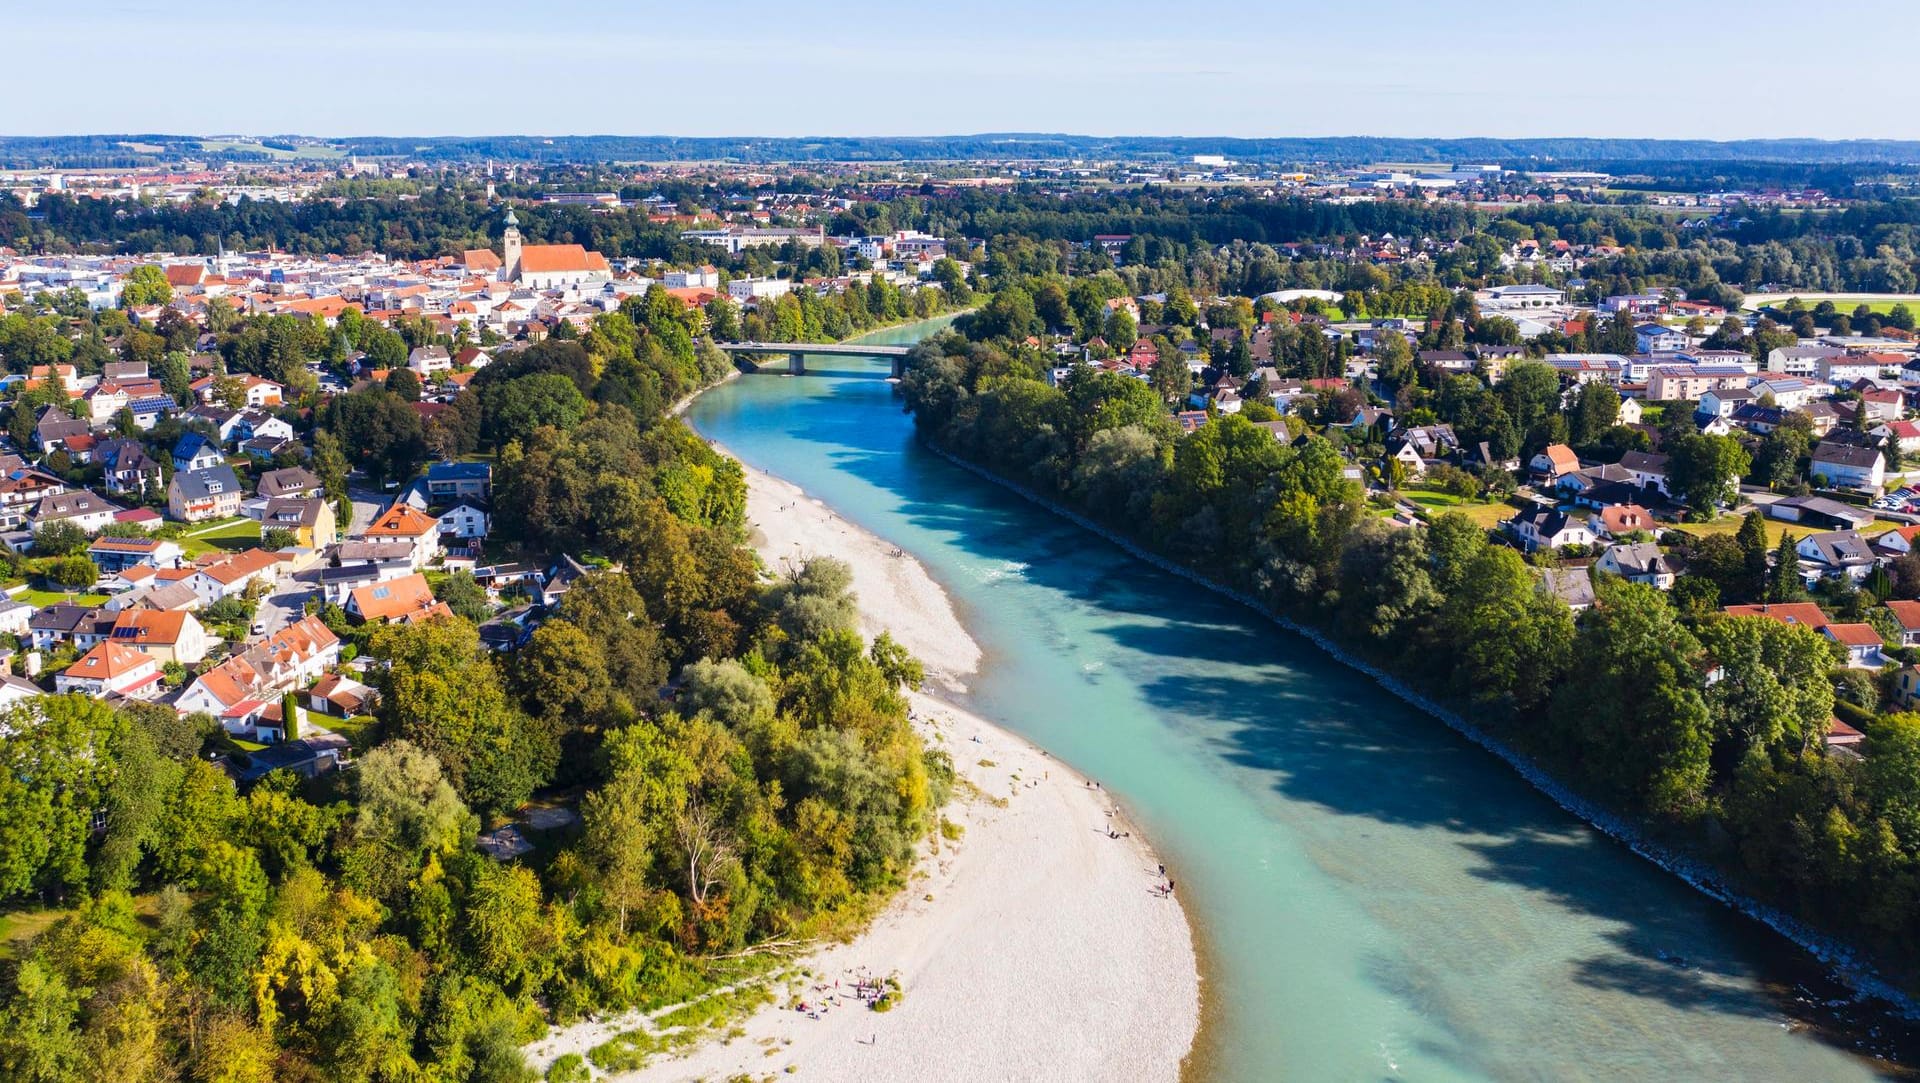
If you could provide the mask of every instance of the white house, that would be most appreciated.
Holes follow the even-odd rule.
[[[1821,442],[1811,456],[1810,473],[1817,477],[1824,477],[1829,487],[1878,490],[1884,483],[1884,457],[1879,450],[1832,442]]]
[[[1508,520],[1506,525],[1513,536],[1527,552],[1564,546],[1593,544],[1594,536],[1586,521],[1556,509],[1541,509],[1530,512],[1524,512]]]
[[[135,648],[108,638],[96,645],[55,678],[56,691],[60,693],[76,692],[98,697],[115,694],[132,698],[147,698],[158,692],[161,674],[159,661]]]
[[[1611,545],[1601,556],[1594,566],[1600,570],[1626,579],[1633,582],[1647,584],[1661,590],[1671,589],[1676,577],[1675,569],[1655,543],[1651,542]]]
[[[1689,344],[1688,336],[1683,331],[1656,324],[1650,323],[1635,327],[1637,351],[1641,353],[1661,353],[1676,352],[1686,349]]]
[[[468,540],[487,537],[491,518],[486,510],[470,503],[462,503],[437,517],[441,537]]]

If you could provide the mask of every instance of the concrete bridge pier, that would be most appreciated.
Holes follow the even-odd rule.
[[[905,360],[905,356],[895,356],[891,358],[891,377],[897,380],[902,378],[904,374]]]
[[[805,371],[804,364],[804,354],[799,352],[789,354],[788,373],[795,376],[804,375]]]

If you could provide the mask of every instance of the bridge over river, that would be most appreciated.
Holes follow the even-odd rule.
[[[852,343],[744,342],[716,342],[719,349],[736,356],[785,355],[788,359],[787,373],[793,375],[805,375],[805,358],[808,354],[819,356],[842,356],[891,359],[892,365],[892,377],[901,377],[905,358],[910,350],[909,346]]]

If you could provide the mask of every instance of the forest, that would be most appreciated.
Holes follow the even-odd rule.
[[[1254,403],[1182,435],[1167,407],[1186,392],[1161,382],[1076,366],[1056,388],[1043,379],[1054,359],[1022,345],[1039,296],[1061,289],[1057,281],[1004,282],[990,306],[916,349],[902,387],[922,438],[1326,634],[1507,742],[1583,794],[1642,824],[1657,838],[1711,861],[1742,889],[1858,946],[1909,986],[1920,968],[1920,715],[1875,713],[1881,698],[1872,681],[1834,681],[1838,649],[1811,629],[1719,612],[1721,603],[1801,600],[1807,596],[1793,573],[1770,573],[1767,535],[1757,513],[1732,533],[1694,538],[1689,573],[1669,592],[1596,574],[1597,605],[1578,616],[1540,585],[1543,571],[1459,512],[1438,513],[1425,529],[1390,528],[1346,470],[1345,432],[1323,435]],[[1504,419],[1516,448],[1609,431],[1613,419],[1598,395],[1583,395],[1563,415],[1553,372],[1521,362],[1498,387],[1448,404],[1445,389],[1427,406]],[[1745,451],[1695,435],[1675,478],[1708,494],[1749,469]],[[1875,598],[1920,593],[1920,566],[1900,567],[1889,581],[1821,600],[1860,621]],[[1826,756],[1821,739],[1836,712],[1866,728],[1864,761]],[[1163,320],[1192,321],[1170,298]],[[1298,356],[1278,362],[1299,373]]]
[[[903,689],[919,684],[920,666],[885,635],[869,643],[856,631],[848,568],[825,558],[769,582],[744,544],[742,476],[665,411],[673,400],[722,372],[697,346],[683,305],[636,300],[576,341],[551,341],[487,371],[475,433],[498,453],[504,531],[533,551],[577,553],[590,567],[523,648],[495,655],[462,616],[351,632],[381,696],[351,768],[307,779],[282,771],[240,787],[207,753],[235,751],[211,718],[138,703],[118,709],[82,695],[45,697],[0,718],[0,897],[7,905],[5,958],[0,960],[0,1076],[26,1082],[531,1081],[518,1048],[554,1024],[625,1008],[670,1005],[777,966],[788,948],[851,926],[900,885],[953,780],[951,762],[909,728]],[[501,862],[475,848],[477,833],[507,824],[529,801],[576,810],[569,826],[524,829],[532,852]],[[353,445],[355,426],[379,423],[338,404],[319,419],[318,451]]]

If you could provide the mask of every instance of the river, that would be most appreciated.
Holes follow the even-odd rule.
[[[692,404],[687,420],[751,464],[800,485],[848,518],[913,553],[948,590],[987,655],[966,703],[1103,782],[1165,853],[1201,939],[1207,1008],[1193,1073],[1203,1080],[1863,1080],[1881,1077],[1873,1062],[1840,1049],[1856,1037],[1809,1025],[1796,984],[1818,999],[1832,994],[1804,954],[1589,829],[1530,788],[1503,764],[1296,637],[921,449],[879,362],[816,356],[807,377],[750,376],[711,391]],[[944,320],[877,333],[870,342],[911,342]]]

